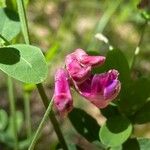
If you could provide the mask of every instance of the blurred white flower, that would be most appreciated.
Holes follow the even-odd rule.
[[[109,41],[106,36],[105,36],[101,33],[97,33],[95,36],[95,38],[99,40],[104,42],[104,43],[108,44]]]

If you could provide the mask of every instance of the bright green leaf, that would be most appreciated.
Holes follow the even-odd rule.
[[[111,147],[110,150],[122,150],[122,146],[120,145],[121,146]]]
[[[11,45],[7,47],[0,48],[0,69],[10,76],[16,79],[26,83],[39,83],[43,81],[47,76],[47,73],[48,69],[46,64],[45,59],[40,49],[34,46],[22,44],[19,44],[15,45]]]
[[[144,19],[148,21],[150,21],[150,11],[143,11],[141,14]]]
[[[0,0],[0,9],[2,7],[6,7],[6,1],[4,0]]]
[[[0,11],[0,36],[1,38],[1,36],[8,41],[10,41],[19,33],[21,28],[20,29],[20,24],[18,14],[15,12],[6,8],[1,8]]]
[[[16,0],[4,0],[7,2],[5,2],[7,6],[7,8],[11,9],[12,10],[17,11],[17,5]],[[26,9],[29,2],[29,0],[22,0],[24,1],[24,5]]]
[[[109,146],[111,147],[115,147],[120,145],[126,141],[129,137],[131,134],[132,130],[132,126],[129,120],[126,118],[122,116],[114,116],[116,117],[108,118],[108,119],[104,125],[100,128],[99,136],[102,143],[109,147]]]

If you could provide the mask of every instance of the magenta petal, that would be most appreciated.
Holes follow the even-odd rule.
[[[78,60],[81,60],[83,56],[86,56],[87,54],[83,49],[77,48],[79,49],[76,49],[74,53],[71,53],[75,55]]]
[[[64,69],[60,69],[56,72],[55,77],[55,83],[54,98],[54,102],[55,106],[62,116],[66,114],[72,110],[73,106],[72,107],[73,103],[73,102],[70,90],[69,81],[69,77],[67,71]]]
[[[120,82],[118,80],[114,80],[111,84],[104,89],[104,99],[107,100],[111,100],[115,98],[118,94],[120,91]]]
[[[109,103],[111,101],[114,99],[115,99],[119,92],[121,87],[120,81],[118,79],[118,71],[114,70],[111,70],[106,73],[98,74],[92,76],[92,75],[85,81],[81,84],[76,84],[75,86],[78,92],[84,97],[95,105],[100,108],[102,108],[106,107]]]
[[[90,56],[86,55],[88,56],[83,56],[81,60],[80,60],[82,64],[95,67],[96,66],[101,66],[105,61],[105,57],[101,56]]]
[[[82,65],[90,66],[94,67],[92,66],[98,66],[102,65],[105,61],[105,57],[103,56],[91,56],[87,54],[84,50],[80,49],[75,49],[77,50],[73,53],[75,54],[77,59]]]

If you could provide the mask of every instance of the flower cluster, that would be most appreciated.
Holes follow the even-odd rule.
[[[77,91],[80,95],[84,97],[92,103],[99,108],[103,108],[107,106],[109,102],[116,98],[119,92],[121,87],[121,82],[117,79],[119,74],[117,70],[113,69],[105,73],[97,74],[93,75],[91,72],[92,68],[97,66],[101,66],[105,61],[105,57],[103,56],[92,56],[88,55],[85,51],[81,49],[77,49],[72,53],[66,56],[65,65],[66,63],[66,69],[58,69],[55,75],[55,82],[54,99],[54,103],[56,108],[60,113],[62,116],[66,114],[72,110],[73,106],[73,100],[71,95],[70,86],[73,86]]]

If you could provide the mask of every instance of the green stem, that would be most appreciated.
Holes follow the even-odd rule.
[[[136,61],[137,56],[139,55],[140,49],[141,44],[143,40],[146,27],[148,22],[146,20],[144,24],[143,24],[141,33],[139,41],[135,50],[134,54],[131,65],[130,70],[132,70]]]
[[[95,29],[94,34],[98,33],[102,33],[109,21],[111,17],[114,13],[122,1],[123,0],[117,0],[114,2],[115,1],[109,2],[109,5],[105,12],[98,22],[96,26],[96,31]],[[97,42],[96,41],[94,37],[94,39],[92,38],[91,42],[89,43],[91,44],[89,44],[87,49],[90,50],[94,50],[96,47]]]
[[[30,44],[29,33],[28,25],[27,20],[26,14],[25,11],[24,1],[22,0],[17,0],[18,11],[20,20],[21,21],[21,25],[22,31],[24,38],[26,44]]]
[[[58,123],[57,119],[56,119],[54,114],[52,110],[51,112],[51,116],[50,114],[49,117],[52,123],[58,138],[64,150],[68,150],[68,148],[62,133]],[[49,99],[48,99],[43,87],[44,86],[40,83],[41,84],[37,84],[37,87],[40,95],[43,101],[45,107],[47,108],[49,103]]]
[[[8,76],[8,94],[9,98],[7,99],[9,99],[10,107],[10,111],[12,118],[13,123],[13,127],[14,139],[15,139],[14,144],[14,149],[17,150],[18,150],[18,143],[17,130],[16,115],[15,101],[13,91],[13,82],[11,78],[11,77]]]
[[[0,34],[0,38],[5,41],[6,45],[9,45],[10,44],[8,40]]]
[[[29,150],[33,150],[36,143],[40,135],[46,121],[49,115],[52,110],[53,99],[52,99],[49,104],[47,109],[43,117],[37,130],[36,131],[36,132],[30,145],[28,149]]]
[[[24,4],[23,0],[17,0],[18,9],[19,15],[21,22],[22,30],[25,41],[26,44],[30,44],[29,33],[28,25],[27,21],[27,17],[26,16]],[[58,138],[60,142],[61,143],[64,150],[68,150],[67,145],[64,138],[59,126],[57,119],[56,119],[54,114],[52,110],[51,115],[49,115],[49,117],[52,123]],[[49,103],[49,101],[47,97],[43,88],[42,84],[40,83],[41,84],[37,84],[38,91],[41,96],[43,102],[45,106],[45,108],[47,108]]]
[[[31,128],[31,118],[30,114],[31,116],[30,109],[30,102],[29,93],[25,91],[24,92],[24,96],[23,94],[24,98],[24,102],[25,116],[26,125],[27,137],[30,138],[31,136],[31,131],[32,133]]]
[[[22,31],[24,38],[26,44],[30,44],[29,33],[28,27],[26,14],[25,11],[24,1],[22,0],[17,0],[18,11],[20,20],[21,21],[21,25]],[[30,114],[31,116],[30,111],[30,105],[29,94],[26,92],[24,92],[23,94],[24,100],[25,114],[27,129],[26,127],[27,131],[27,137],[31,137],[31,121]]]

